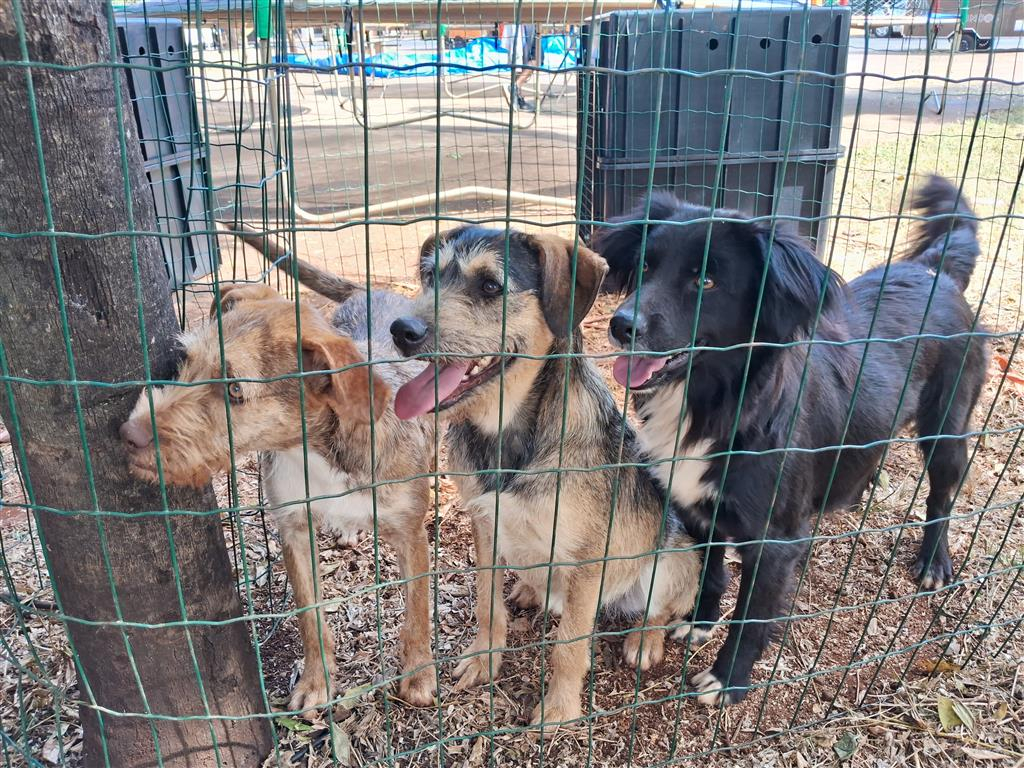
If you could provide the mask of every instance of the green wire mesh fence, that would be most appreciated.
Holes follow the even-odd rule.
[[[1024,371],[1018,351],[1024,324],[1024,234],[1018,200],[1024,161],[1022,3],[799,5],[761,2],[655,9],[628,2],[235,0],[145,0],[102,7],[104,54],[86,64],[63,66],[28,56],[27,0],[15,0],[1,14],[6,69],[37,131],[4,139],[47,166],[32,84],[34,72],[68,77],[97,66],[125,78],[128,103],[117,102],[123,188],[101,191],[132,206],[129,142],[137,143],[158,232],[136,227],[100,236],[158,239],[178,326],[210,355],[183,384],[151,375],[100,382],[75,375],[67,314],[55,344],[68,347],[70,371],[61,381],[24,378],[0,351],[7,442],[0,451],[0,749],[4,765],[116,765],[106,728],[120,717],[140,720],[138,765],[621,765],[881,763],[1019,760],[1023,538],[1018,520],[1024,477],[1018,447],[1024,425]],[[585,280],[583,261],[611,220],[641,205],[642,253],[658,219],[644,200],[664,188],[696,204],[740,210],[769,224],[788,222],[811,240],[816,256],[847,279],[898,259],[920,217],[909,208],[913,190],[937,172],[975,209],[980,257],[966,296],[974,314],[967,335],[983,342],[992,356],[966,434],[970,471],[956,487],[949,524],[951,583],[920,589],[910,576],[912,544],[923,536],[928,477],[916,435],[893,423],[868,489],[845,510],[813,517],[776,638],[755,664],[750,692],[736,705],[701,706],[692,677],[713,662],[723,638],[665,640],[664,659],[650,669],[630,669],[619,658],[644,624],[607,611],[583,635],[588,665],[576,724],[533,731],[530,717],[550,684],[558,628],[558,533],[570,528],[582,477],[611,489],[592,566],[604,576],[627,561],[650,563],[649,581],[680,552],[706,558],[708,544],[666,544],[677,524],[666,500],[659,504],[658,546],[614,554],[612,527],[630,519],[624,475],[657,460],[624,458],[623,425],[636,422],[632,399],[615,382],[608,322],[623,296],[600,294],[569,346],[532,351],[511,346],[529,315],[516,296],[517,229],[570,242],[570,285]],[[173,444],[149,409],[169,392],[210,391],[226,430],[208,508],[103,509],[96,494],[79,509],[55,510],[37,502],[24,466],[32,449],[17,413],[20,387],[143,392],[141,423],[158,426],[150,483],[174,485]],[[140,513],[164,520],[185,637],[167,667],[202,692],[175,710],[121,708],[98,698],[66,630],[92,617],[60,596],[38,517],[90,509],[99,530]],[[380,292],[426,297],[438,339],[459,298],[442,290],[441,238],[421,262],[423,241],[468,223],[498,230],[498,316],[493,440],[469,444],[440,414],[402,428],[379,397],[401,355],[388,350],[388,325],[409,307]],[[503,437],[518,390],[516,363],[540,358],[578,373],[577,361],[591,360],[614,397],[617,447],[599,462],[571,436],[573,372],[557,390],[548,459],[527,467],[522,456],[537,449]],[[219,521],[241,610],[236,617],[191,610],[175,555],[183,544],[170,521],[188,515]],[[192,631],[242,623],[256,674],[249,711],[221,711]],[[364,478],[332,476],[324,458],[321,371],[333,371],[361,394]],[[529,535],[501,527],[503,508],[522,503],[513,484],[553,487],[546,559],[496,569],[499,536]],[[261,369],[233,357],[239,308],[270,286],[284,298],[268,309],[292,346]],[[295,399],[281,417],[268,395],[258,407],[274,451],[289,434],[292,463],[256,457],[244,409],[257,390]],[[128,650],[130,697],[146,702],[144,622],[101,620]],[[237,719],[268,725],[269,745],[256,762],[239,759],[215,728]],[[341,294],[358,297],[338,323],[366,312],[354,354],[336,345],[322,318]],[[23,231],[0,222],[0,237],[11,244],[43,232],[62,313],[61,257],[52,216]],[[507,643],[478,647],[479,604],[511,601]],[[165,725],[209,724],[210,741],[183,758]],[[299,291],[294,257],[353,283]],[[475,656],[494,684],[459,687],[453,672]],[[394,532],[397,489],[411,488],[405,539]],[[68,437],[91,467],[82,407]],[[372,523],[316,531],[328,511]],[[462,472],[452,452],[469,450],[488,468]],[[728,629],[738,594],[730,587],[719,624]],[[271,487],[290,492],[284,512],[267,501]],[[734,586],[739,582],[739,555],[723,555]],[[638,609],[649,626],[660,627],[649,598]],[[744,456],[733,429],[723,457]],[[485,487],[489,508],[459,493]],[[688,461],[669,452],[672,473],[685,475]],[[473,315],[455,333],[481,334]],[[414,561],[423,542],[429,542],[429,563]],[[116,606],[115,571],[103,564]],[[334,683],[318,696],[317,675]],[[581,309],[570,292],[567,318]],[[783,456],[805,450],[786,440]]]

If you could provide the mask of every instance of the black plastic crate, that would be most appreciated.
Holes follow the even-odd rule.
[[[117,27],[122,58],[129,66],[127,73],[129,92],[136,123],[139,129],[144,161],[147,166],[159,165],[184,155],[191,155],[203,147],[189,75],[188,60],[182,21],[174,19],[125,19]]]
[[[173,19],[143,19],[125,18],[118,21],[118,41],[124,62],[129,65],[126,71],[131,106],[147,176],[155,205],[159,231],[168,236],[160,238],[167,271],[173,286],[177,287],[211,272],[219,264],[211,203],[212,199],[205,147],[199,126],[188,68],[188,58],[182,21]]]
[[[717,156],[683,158],[655,166],[652,180],[650,166],[642,163],[599,161],[594,170],[590,196],[584,202],[595,221],[604,221],[629,210],[646,196],[649,183],[653,189],[668,189],[685,200],[705,206],[738,210],[750,215],[796,219],[793,225],[815,244],[819,253],[823,250],[829,223],[823,216],[822,200],[831,200],[836,167],[834,153],[807,153],[791,155],[787,160],[776,155],[728,159],[722,162],[716,188]]]
[[[146,172],[154,202],[158,229],[165,237],[160,238],[166,267],[173,287],[178,287],[209,273],[216,267],[217,244],[209,204],[209,182],[203,158],[183,157],[165,164],[147,169]]]
[[[650,160],[654,150],[654,161],[719,152],[736,153],[838,149],[850,19],[849,10],[837,7],[784,6],[780,8],[740,10],[619,11],[598,18],[583,28],[584,63],[618,72],[586,71],[580,75],[592,81],[580,89],[580,129],[594,158]]]
[[[597,18],[583,29],[584,70],[580,73],[578,128],[584,156],[583,218],[599,222],[626,212],[652,188],[668,189],[691,202],[735,209],[751,214],[801,217],[798,228],[820,246],[830,205],[836,163],[841,155],[840,138],[850,15],[843,7],[783,6],[739,11],[725,9],[616,12]],[[715,178],[719,163],[722,167],[716,193]]]

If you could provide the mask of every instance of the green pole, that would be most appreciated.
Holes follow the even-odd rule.
[[[968,15],[970,3],[970,0],[961,0],[960,9],[960,22],[961,28],[966,28],[968,24]]]
[[[271,38],[272,34],[272,16],[270,11],[271,5],[271,0],[254,0],[254,14],[256,25],[256,38],[262,40],[267,40]]]

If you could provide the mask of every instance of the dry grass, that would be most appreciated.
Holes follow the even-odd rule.
[[[617,660],[623,626],[604,622],[593,644],[592,717],[541,739],[519,732],[538,697],[545,619],[533,614],[514,614],[501,678],[489,689],[455,693],[451,675],[454,659],[473,637],[472,537],[451,482],[440,477],[430,535],[435,543],[435,640],[441,696],[437,708],[412,710],[393,698],[396,640],[403,605],[393,556],[384,544],[377,553],[382,584],[375,587],[376,549],[368,536],[352,551],[323,539],[321,564],[330,624],[336,635],[340,701],[328,719],[277,719],[278,750],[268,764],[319,766],[338,761],[348,765],[457,766],[651,766],[678,760],[713,766],[811,766],[843,764],[859,768],[1024,765],[1024,637],[1017,629],[1024,613],[1024,532],[1019,519],[1024,470],[1015,446],[1024,422],[1024,388],[1007,380],[993,367],[975,416],[975,428],[991,432],[976,443],[971,482],[960,495],[950,536],[953,559],[961,568],[955,587],[918,597],[908,575],[924,509],[921,463],[913,445],[894,444],[869,503],[823,521],[783,642],[771,648],[755,669],[755,689],[743,704],[725,711],[704,709],[689,699],[685,676],[710,664],[722,635],[689,653],[673,642],[661,667],[637,677]],[[981,233],[985,256],[969,292],[986,326],[997,332],[1020,332],[1024,246],[1024,226],[1006,217],[1024,152],[1024,112],[997,109],[979,121],[976,139],[967,152],[974,123],[927,119],[915,132],[911,117],[864,116],[857,138],[847,132],[849,179],[837,174],[837,213],[844,215],[835,234],[834,266],[848,277],[886,257],[891,242],[901,243],[907,225],[882,216],[898,209],[904,187],[926,170],[967,176],[965,191],[984,218]],[[44,764],[77,764],[81,737],[76,711],[79,697],[67,642],[55,620],[47,579],[8,446],[0,450],[3,491],[0,518],[0,749],[4,765],[24,765],[22,750]],[[252,457],[239,457],[239,505],[255,508],[224,521],[239,579],[252,585],[249,612],[285,612],[292,607],[275,533],[258,509],[259,477]],[[300,650],[295,620],[258,622],[267,691],[279,706],[297,675]],[[405,256],[393,256],[395,227],[345,232],[388,255],[379,272],[400,286],[415,245],[434,225],[427,222],[400,229]],[[346,270],[352,263],[318,232],[299,235],[299,251],[315,252],[320,263]],[[260,260],[225,243],[223,276],[260,273]],[[604,321],[612,305],[604,300],[585,327],[591,352],[605,351]],[[1018,377],[1024,375],[1024,364],[1011,358],[1013,337],[992,343]],[[202,293],[187,302],[189,318],[201,317],[206,299]],[[219,482],[220,501],[227,506],[226,482]]]

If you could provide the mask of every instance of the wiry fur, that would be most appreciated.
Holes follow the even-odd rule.
[[[448,459],[465,506],[473,516],[476,551],[478,634],[456,671],[461,687],[487,682],[499,671],[506,638],[506,615],[502,594],[502,565],[515,566],[519,581],[512,598],[520,605],[544,606],[561,615],[552,652],[552,670],[543,704],[534,711],[533,722],[561,722],[579,718],[582,681],[589,662],[588,642],[594,627],[606,540],[609,544],[601,605],[642,618],[635,631],[628,635],[623,652],[626,663],[646,669],[662,660],[665,626],[690,613],[700,564],[675,513],[662,523],[666,500],[648,471],[629,466],[616,470],[599,467],[639,461],[640,453],[633,430],[623,420],[602,377],[591,361],[577,355],[584,351],[578,326],[596,296],[606,269],[602,260],[589,250],[561,238],[520,234],[466,226],[427,241],[421,252],[422,293],[409,314],[393,326],[397,345],[407,354],[437,353],[443,364],[446,358],[504,355],[504,371],[477,385],[446,409]],[[505,284],[507,264],[507,300],[481,292],[482,280]],[[642,621],[656,567],[649,613]],[[617,505],[613,511],[613,486],[618,483]],[[572,281],[572,259],[577,260],[575,285]],[[499,563],[491,561],[495,543]],[[587,564],[550,566],[550,562]]]
[[[322,612],[309,609],[323,597],[312,573],[317,551],[308,526],[346,536],[374,526],[374,494],[378,533],[396,548],[406,596],[406,620],[401,633],[403,669],[398,695],[417,706],[432,703],[435,688],[431,654],[428,585],[429,556],[423,523],[429,504],[426,478],[406,479],[432,471],[433,431],[430,420],[399,421],[391,407],[392,393],[423,367],[415,362],[378,362],[399,357],[386,330],[403,299],[393,295],[376,297],[373,346],[373,366],[366,366],[368,349],[365,293],[338,307],[332,327],[316,310],[300,302],[301,335],[295,323],[295,305],[265,285],[231,285],[221,288],[221,322],[212,322],[187,336],[178,381],[194,386],[168,386],[151,391],[164,478],[171,483],[206,483],[213,472],[228,470],[232,457],[260,451],[269,509],[280,531],[288,577],[294,591],[305,664],[288,706],[296,711],[319,707],[328,702],[335,665],[333,637]],[[130,419],[122,427],[134,472],[142,478],[156,481],[156,463],[149,400],[143,392]],[[248,379],[231,385],[201,382],[222,378],[221,338],[227,378]],[[268,380],[297,373],[300,348],[305,377]],[[371,463],[371,413],[374,420],[373,467]]]
[[[985,375],[985,343],[969,335],[975,317],[963,294],[979,252],[973,215],[955,187],[937,176],[929,181],[916,201],[926,216],[907,258],[870,270],[847,285],[816,258],[804,239],[768,223],[744,220],[738,212],[718,211],[713,222],[693,222],[713,212],[659,195],[652,207],[662,219],[649,225],[640,291],[627,297],[610,321],[613,341],[624,348],[670,354],[669,362],[635,392],[644,445],[662,444],[682,420],[681,438],[674,452],[670,436],[664,453],[695,461],[701,472],[680,467],[684,482],[671,489],[693,531],[702,530],[707,544],[707,572],[695,619],[706,627],[719,619],[719,604],[726,582],[722,554],[726,542],[735,542],[743,562],[737,608],[725,643],[711,669],[694,679],[706,702],[739,701],[746,693],[752,666],[767,644],[769,626],[785,607],[785,586],[806,548],[801,542],[817,512],[857,503],[877,469],[885,442],[909,424],[915,427],[928,472],[927,522],[914,571],[923,589],[939,589],[953,577],[946,532],[952,499],[968,466],[965,433]],[[641,228],[625,223],[611,230],[595,245],[610,263],[616,285],[636,285]],[[919,334],[939,337],[889,341]]]

